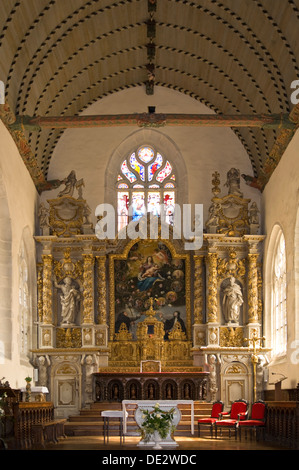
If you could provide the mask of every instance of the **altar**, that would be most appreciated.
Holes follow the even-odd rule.
[[[159,407],[164,411],[168,411],[172,408],[175,408],[175,413],[173,421],[173,425],[177,426],[181,419],[181,413],[177,405],[190,405],[191,411],[191,434],[194,435],[194,400],[159,400]],[[146,409],[147,410],[153,410],[158,401],[152,400],[123,400],[122,403],[123,415],[125,416],[124,421],[124,434],[126,434],[127,428],[126,415],[127,417],[127,405],[132,405],[136,404],[137,408],[135,412],[135,420],[139,427],[142,423],[142,411]],[[162,445],[177,445],[171,436],[167,436]],[[146,445],[142,440],[138,445]],[[147,445],[151,445],[149,442]]]

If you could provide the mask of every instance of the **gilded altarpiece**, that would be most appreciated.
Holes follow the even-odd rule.
[[[262,258],[262,245],[264,237],[259,233],[259,216],[256,204],[243,197],[240,188],[238,171],[232,168],[227,175],[228,194],[221,198],[219,173],[213,174],[212,201],[205,227],[202,248],[194,250],[184,250],[186,240],[173,240],[171,234],[168,240],[162,239],[126,239],[98,240],[89,219],[90,210],[82,195],[82,182],[75,180],[79,198],[74,197],[73,175],[69,175],[71,191],[62,192],[57,198],[48,201],[49,209],[43,203],[39,211],[41,234],[36,236],[38,259],[37,269],[38,289],[38,348],[32,352],[34,365],[39,371],[39,384],[48,387],[58,415],[67,416],[96,400],[120,401],[124,399],[188,399],[213,401],[219,398],[229,407],[232,400],[241,397],[251,401],[254,388],[260,398],[263,372],[267,361],[267,350],[261,338],[257,345],[259,353],[253,369],[252,337],[263,337]]]
[[[208,396],[211,401],[222,399],[228,408],[235,399],[243,398],[251,402],[257,398],[262,398],[261,393],[263,386],[263,373],[267,364],[267,349],[264,343],[263,328],[262,248],[264,236],[259,233],[259,211],[256,203],[244,198],[240,188],[240,171],[234,168],[227,172],[227,194],[221,197],[220,176],[218,172],[213,173],[212,186],[212,197],[208,220],[205,225],[204,243],[202,249],[194,254],[194,314],[193,335],[194,345],[193,349],[194,364],[205,364],[209,374],[209,391]],[[254,338],[258,338],[258,357],[253,351]]]
[[[110,317],[109,322],[111,358],[109,364],[113,367],[140,369],[140,361],[155,360],[161,361],[162,369],[167,370],[185,368],[193,365],[191,354],[192,341],[191,332],[191,319],[190,254],[177,254],[169,241],[155,240],[143,240],[139,241],[131,241],[121,255],[117,254],[110,255],[109,269],[110,289]]]

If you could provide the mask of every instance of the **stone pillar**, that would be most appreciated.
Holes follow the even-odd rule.
[[[94,297],[93,293],[94,277],[94,258],[92,254],[83,254],[83,313],[82,324],[94,324]]]

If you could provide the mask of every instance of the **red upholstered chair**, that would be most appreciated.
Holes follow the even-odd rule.
[[[218,400],[214,402],[212,408],[210,417],[202,418],[198,420],[198,437],[200,437],[200,426],[204,425],[205,426],[210,426],[210,431],[212,437],[213,435],[213,427],[215,422],[219,419],[219,415],[223,410],[224,405],[223,402]]]
[[[247,430],[250,430],[251,434],[253,429],[255,431],[256,439],[257,441],[259,438],[259,433],[262,431],[264,434],[266,424],[267,406],[265,402],[260,400],[252,404],[251,415],[250,419],[243,420],[237,423],[237,428],[240,440],[241,440],[241,431],[245,429],[245,436],[247,436]]]
[[[220,419],[216,421],[214,425],[215,427],[215,436],[217,439],[217,429],[229,429],[229,438],[231,435],[231,429],[235,430],[235,438],[237,438],[237,423],[242,420],[246,419],[248,415],[248,401],[241,399],[232,403],[230,412],[220,412]]]

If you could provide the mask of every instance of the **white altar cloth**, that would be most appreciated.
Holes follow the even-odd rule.
[[[137,424],[140,424],[140,415],[142,414],[141,409],[153,409],[158,402],[162,410],[164,407],[167,411],[173,407],[177,408],[177,418],[179,418],[178,422],[174,422],[174,426],[178,424],[181,418],[181,414],[179,408],[178,410],[177,405],[182,404],[187,404],[191,406],[191,434],[194,434],[194,400],[123,400],[122,403],[123,411],[125,414],[127,405],[138,405],[135,413],[135,417]],[[127,431],[126,417],[124,420],[124,435]],[[172,445],[176,445],[175,441],[172,440],[167,443]],[[164,442],[163,445],[167,444]]]

